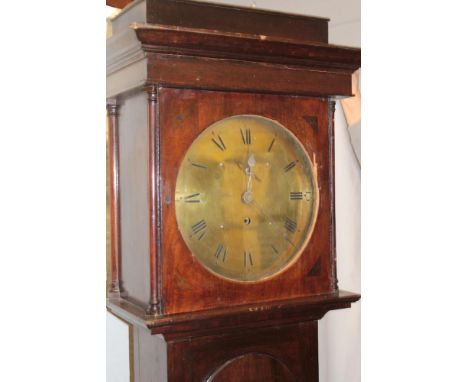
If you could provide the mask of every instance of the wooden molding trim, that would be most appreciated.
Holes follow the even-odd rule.
[[[128,5],[128,4],[132,2],[132,0],[106,0],[106,5],[112,7],[121,9]]]
[[[352,303],[360,300],[360,295],[344,291],[337,291],[336,293],[324,295],[318,295],[305,298],[254,304],[202,311],[194,313],[183,313],[156,317],[149,315],[145,310],[123,298],[116,300],[108,300],[107,305],[108,310],[119,317],[134,324],[151,330],[152,334],[163,334],[166,339],[171,339],[183,337],[189,335],[193,337],[204,335],[208,332],[213,335],[219,332],[221,334],[227,330],[236,330],[243,331],[248,328],[255,328],[297,322],[312,321],[320,319],[330,310],[349,308]]]
[[[144,50],[155,53],[168,53],[217,58],[232,58],[248,61],[276,63],[303,66],[333,70],[340,70],[352,73],[360,67],[360,49],[356,48],[344,47],[313,42],[298,42],[287,39],[258,35],[215,31],[211,30],[162,25],[134,24],[130,26],[135,30],[138,39],[143,45]]]
[[[111,37],[106,40],[106,70],[107,76],[128,66],[144,59],[146,53],[142,50],[141,43],[137,38],[133,30],[129,28]]]

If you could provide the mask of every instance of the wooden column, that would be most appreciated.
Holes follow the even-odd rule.
[[[329,131],[328,135],[330,140],[329,149],[329,162],[330,166],[329,170],[330,176],[330,196],[331,200],[330,211],[331,211],[330,218],[330,228],[331,232],[330,234],[331,262],[333,265],[331,269],[331,284],[335,292],[339,290],[338,285],[336,258],[336,226],[335,203],[335,132],[334,121],[336,101],[330,97],[328,105],[328,127]]]
[[[157,104],[158,92],[157,85],[150,85],[145,88],[148,94],[148,117],[149,139],[149,230],[149,243],[150,296],[150,302],[147,310],[147,314],[154,315],[161,314],[159,297],[160,280],[158,276],[160,264],[160,246],[161,242],[160,235],[160,230],[161,226],[158,211],[160,211],[160,199],[159,195],[160,183],[160,173],[159,158],[160,154],[159,135],[158,110]]]
[[[111,240],[110,245],[111,267],[111,277],[109,291],[109,297],[119,297],[121,292],[120,279],[121,246],[120,243],[121,239],[120,228],[120,191],[119,168],[119,141],[118,116],[119,106],[116,99],[108,99],[107,104],[108,142],[109,171],[110,185],[110,226]]]

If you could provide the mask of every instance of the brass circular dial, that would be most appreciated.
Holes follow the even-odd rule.
[[[257,281],[272,277],[284,270],[298,258],[312,233],[316,219],[319,202],[319,191],[317,185],[317,170],[299,141],[290,131],[275,121],[257,115],[239,115],[220,120],[207,128],[194,140],[185,155],[178,172],[175,195],[177,223],[183,239],[194,256],[210,271],[221,277],[237,281]]]

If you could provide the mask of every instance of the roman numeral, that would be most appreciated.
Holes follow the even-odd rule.
[[[205,221],[204,220],[200,220],[200,221],[193,225],[192,226],[192,235],[190,235],[190,237],[195,236],[193,235],[197,236],[198,240],[201,240],[204,236],[206,232],[207,225]]]
[[[279,253],[278,251],[274,245],[271,245],[271,247],[276,254],[280,254]]]
[[[290,200],[302,200],[303,198],[303,193],[301,192],[290,192]]]
[[[184,202],[187,203],[200,203],[200,197],[199,199],[200,193],[196,193],[196,194],[189,195],[185,197],[184,198]]]
[[[240,130],[242,138],[243,143],[247,145],[250,145],[251,143],[251,130],[248,128],[245,129],[245,131],[241,128]]]
[[[293,161],[284,167],[284,172],[287,172],[294,168],[298,162],[298,160],[294,160],[296,161]]]
[[[188,159],[191,165],[198,168],[206,169],[208,168],[204,165],[197,163],[193,162],[189,159]]]
[[[285,228],[292,233],[296,233],[295,232],[297,228],[297,223],[289,218],[287,217],[286,216],[285,224]]]
[[[219,244],[215,252],[215,256],[218,261],[221,257],[222,259],[222,261],[225,262],[227,255],[228,252],[226,247],[222,244]]]
[[[271,151],[275,142],[276,138],[273,138],[273,139],[270,144],[268,150],[268,152],[272,152]]]
[[[245,269],[250,263],[250,266],[253,266],[253,262],[251,253],[246,251],[244,251],[244,265]]]
[[[205,221],[203,219],[192,226],[192,232],[195,234],[197,234],[205,229],[206,229],[207,226]]]
[[[214,144],[222,151],[225,151],[226,149],[226,147],[220,135],[218,135],[211,139]]]

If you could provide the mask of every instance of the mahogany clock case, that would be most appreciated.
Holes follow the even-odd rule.
[[[360,50],[328,44],[327,19],[297,16],[180,0],[136,0],[112,21],[112,34],[107,43],[108,52],[107,81],[111,201],[111,279],[109,306],[115,303],[131,303],[143,309],[149,307],[148,318],[244,306],[269,304],[281,301],[326,296],[330,301],[339,295],[336,276],[335,253],[334,158],[334,96],[352,96],[351,75],[360,65]],[[277,121],[295,135],[317,166],[320,203],[313,233],[303,252],[294,263],[277,275],[266,280],[246,283],[230,281],[210,273],[192,256],[178,229],[175,212],[175,187],[177,174],[186,151],[201,132],[214,123],[235,115],[258,115]]]
[[[351,75],[360,65],[360,49],[328,45],[328,20],[324,19],[182,0],[135,0],[112,21],[112,35],[107,42],[107,79],[109,146],[111,241],[111,278],[107,308],[130,325],[134,381],[200,381],[277,380],[318,381],[318,321],[330,310],[348,308],[361,297],[356,294],[338,290],[335,257],[334,153],[334,96],[352,96]],[[177,226],[175,192],[177,175],[186,152],[202,131],[216,122],[235,115],[257,115],[276,121],[295,135],[317,167],[317,182],[320,198],[314,230],[304,250],[290,266],[272,278],[248,283],[221,278],[207,270],[190,252]]]
[[[213,91],[160,87],[156,91],[154,107],[155,145],[149,145],[147,106],[147,92],[134,93],[120,98],[120,114],[119,119],[121,163],[120,167],[121,215],[121,261],[120,280],[123,296],[141,306],[146,306],[154,287],[161,314],[182,313],[229,306],[331,293],[335,291],[337,285],[335,265],[333,182],[333,116],[334,102],[327,98],[218,91]],[[175,212],[175,188],[178,171],[185,154],[191,144],[203,130],[223,118],[243,114],[258,115],[277,121],[291,131],[300,141],[311,159],[317,163],[317,179],[320,196],[317,218],[312,235],[303,252],[293,264],[280,274],[264,281],[244,283],[231,281],[221,278],[206,270],[189,251],[178,228]],[[154,196],[155,213],[154,235],[148,225],[149,205],[148,174],[151,168],[147,161],[148,156],[155,158],[154,166],[159,180]],[[148,272],[149,265],[148,254],[150,245],[154,245],[157,265],[154,273]]]

